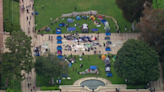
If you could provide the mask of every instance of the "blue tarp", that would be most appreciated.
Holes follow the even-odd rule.
[[[57,49],[58,50],[62,50],[62,46],[58,46]]]
[[[38,12],[35,12],[36,15],[38,15]]]
[[[61,55],[56,56],[61,59],[64,57]]]
[[[106,76],[108,77],[112,77],[114,75],[112,73],[108,72],[107,72]]]
[[[98,28],[92,28],[92,31],[98,31]]]
[[[68,27],[67,30],[70,31],[75,31],[77,29],[74,27]]]
[[[62,77],[67,77],[69,75],[63,74],[62,73]]]
[[[111,35],[110,31],[109,33],[106,33],[106,35]]]
[[[62,42],[63,41],[59,40],[58,39],[57,44],[62,44]]]
[[[61,34],[61,28],[56,28],[56,34]]]
[[[97,66],[90,66],[90,69],[97,69]]]
[[[108,47],[104,49],[106,49],[106,51],[111,51],[111,49],[112,48]]]
[[[77,15],[76,20],[81,20],[80,16],[78,16]]]
[[[73,65],[70,63],[69,66],[70,67]]]
[[[82,18],[87,19],[87,17],[86,16],[82,16]]]
[[[101,22],[104,23],[107,21],[104,19],[102,19]]]
[[[57,40],[61,40],[63,38],[61,36],[57,36]]]

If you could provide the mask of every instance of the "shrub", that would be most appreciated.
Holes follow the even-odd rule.
[[[58,86],[50,87],[43,86],[42,85],[41,90],[59,90],[59,87]]]

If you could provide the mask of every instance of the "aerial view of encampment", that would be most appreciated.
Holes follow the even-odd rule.
[[[164,0],[0,0],[0,92],[164,92],[164,24]]]

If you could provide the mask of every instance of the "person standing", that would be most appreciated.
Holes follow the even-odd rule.
[[[27,19],[28,21],[28,17],[27,15]]]
[[[29,24],[30,26],[30,22],[29,20]]]
[[[103,42],[104,46],[105,48],[105,42]]]
[[[76,10],[76,5],[75,7],[75,12]]]
[[[73,66],[73,70],[74,72],[74,68]]]
[[[77,68],[75,68],[75,71],[77,71]]]

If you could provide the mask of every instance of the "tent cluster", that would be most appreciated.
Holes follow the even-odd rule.
[[[97,66],[90,66],[90,68],[85,70],[86,71],[78,72],[80,74],[89,74],[90,73],[95,74],[99,74],[99,69],[98,71]]]
[[[112,74],[110,69],[111,65],[111,61],[110,61],[109,57],[107,57],[104,55],[102,55],[101,58],[105,63],[105,72],[107,72],[106,76],[109,77],[113,76],[113,74]]]

